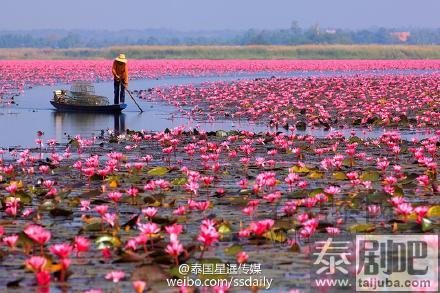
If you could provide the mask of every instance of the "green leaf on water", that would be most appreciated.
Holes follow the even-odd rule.
[[[181,266],[175,266],[171,268],[170,268],[168,272],[171,277],[175,277],[181,279],[182,279],[186,276],[180,273],[180,269],[178,268]]]
[[[99,218],[95,217],[88,220],[88,222],[84,225],[83,229],[86,231],[100,231],[101,229],[101,218]]]
[[[386,201],[390,196],[384,192],[379,192],[381,191],[377,192],[371,193],[367,195],[367,200],[371,203],[377,203],[386,202]]]
[[[367,171],[362,173],[359,178],[363,181],[379,181],[380,179],[380,173],[376,171]]]
[[[440,217],[440,205],[435,205],[430,207],[427,213],[427,217]]]
[[[343,158],[342,164],[343,166],[350,167],[355,165],[355,164],[354,160],[353,160],[349,158],[345,158],[344,160]]]
[[[353,142],[362,143],[364,142],[364,140],[356,136],[352,136],[351,138],[350,136],[349,143],[355,143]]]
[[[148,171],[147,174],[151,176],[162,176],[168,173],[169,171],[169,169],[165,167],[159,166],[154,168],[153,168]]]
[[[312,171],[307,177],[311,179],[320,179],[324,177],[324,173],[322,172],[316,171]]]
[[[132,184],[140,183],[141,182],[143,178],[137,174],[132,174],[132,175],[128,177],[127,181]]]
[[[309,193],[309,197],[312,197],[316,195],[324,192],[325,191],[321,188],[317,188],[310,191],[312,192]]]
[[[101,194],[103,192],[99,189],[94,189],[83,193],[79,195],[80,197],[85,198],[95,197]]]
[[[241,245],[237,244],[233,244],[233,245],[228,247],[224,249],[224,252],[229,255],[234,256],[238,253],[242,251],[243,249],[243,247]]]
[[[72,212],[74,211],[70,210],[64,208],[56,207],[52,209],[51,209],[49,213],[52,217],[69,217],[74,213]]]
[[[297,165],[294,166],[289,169],[291,172],[298,173],[309,173],[311,170],[306,167],[301,167]]]
[[[348,178],[344,172],[334,172],[332,175],[332,177],[336,180],[347,180]]]
[[[222,224],[218,227],[218,232],[221,234],[227,234],[231,232],[231,230],[230,226],[224,223]]]
[[[187,183],[187,178],[183,177],[179,178],[177,178],[173,179],[170,183],[175,186],[179,186],[183,185]]]
[[[240,195],[247,195],[251,194],[251,191],[248,189],[243,189],[241,190],[240,191]]]
[[[404,195],[403,189],[397,186],[394,186],[394,194],[392,195],[397,196],[403,197]]]
[[[24,204],[30,204],[32,201],[32,196],[30,194],[20,190],[15,193],[15,197],[17,197],[19,198],[21,203]],[[8,198],[5,200],[8,201]]]
[[[422,227],[422,231],[425,232],[431,231],[433,228],[432,221],[428,219],[424,218],[423,218],[421,223]]]
[[[98,249],[102,249],[106,247],[117,247],[121,246],[121,242],[119,238],[114,236],[108,235],[105,235],[98,237],[96,241],[95,242],[97,246]]]
[[[375,229],[376,228],[374,224],[369,223],[365,223],[363,224],[356,224],[349,227],[348,230],[353,233],[366,233],[373,232]]]
[[[270,240],[277,242],[285,242],[287,239],[287,234],[284,229],[274,228],[273,228],[262,235],[264,236],[264,237]]]

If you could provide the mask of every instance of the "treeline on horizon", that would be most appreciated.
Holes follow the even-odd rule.
[[[252,29],[245,31],[220,30],[216,31],[196,31],[186,32],[167,29],[125,30],[117,31],[95,30],[44,30],[22,31],[0,31],[0,48],[58,48],[62,49],[75,48],[101,48],[119,45],[150,45],[154,46],[161,45],[169,46],[190,45],[285,45],[330,44],[398,44],[427,45],[440,45],[440,28],[378,28],[355,30],[322,28],[317,25],[307,28],[300,27],[297,22],[293,22],[290,28],[273,30],[264,30]],[[403,33],[403,40],[397,35]]]
[[[423,45],[302,45],[289,46],[271,45],[227,46],[138,46],[128,45],[130,46],[116,46],[101,48],[68,48],[64,49],[54,48],[0,48],[0,60],[15,60],[26,59],[30,60],[65,59],[90,59],[94,60],[101,59],[111,60],[123,51],[130,59],[211,59],[282,59],[385,59],[389,60],[396,59],[440,59],[440,45],[427,46]]]

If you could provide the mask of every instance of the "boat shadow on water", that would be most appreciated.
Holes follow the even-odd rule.
[[[88,113],[66,112],[54,111],[52,114],[54,120],[55,130],[55,136],[58,141],[62,141],[69,135],[74,135],[78,134],[87,135],[97,135],[102,130],[112,129],[117,133],[124,133],[126,129],[126,114],[122,113]]]

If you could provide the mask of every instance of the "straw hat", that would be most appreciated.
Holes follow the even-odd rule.
[[[120,55],[116,58],[115,59],[115,60],[123,63],[127,63],[127,60],[125,54],[118,54]]]

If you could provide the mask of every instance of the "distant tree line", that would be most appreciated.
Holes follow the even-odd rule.
[[[380,28],[355,30],[322,28],[318,25],[307,28],[300,27],[297,22],[293,22],[290,28],[274,30],[264,30],[252,29],[245,31],[232,31],[228,30],[218,31],[204,31],[182,32],[166,29],[134,30],[111,31],[77,30],[66,31],[62,30],[9,31],[0,32],[0,48],[77,48],[81,47],[90,48],[99,48],[117,45],[290,45],[313,44],[415,44],[419,45],[440,44],[440,28],[402,28],[398,29]]]

